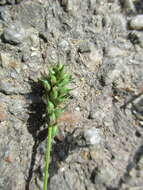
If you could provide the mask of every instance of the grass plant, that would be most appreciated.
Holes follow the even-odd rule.
[[[43,100],[45,104],[45,109],[46,125],[48,125],[46,150],[45,157],[45,162],[44,177],[44,181],[43,190],[47,190],[49,173],[49,167],[51,156],[52,145],[53,139],[56,135],[58,131],[58,119],[64,110],[63,103],[67,100],[68,96],[69,93],[71,89],[67,88],[67,85],[70,83],[71,79],[71,75],[67,74],[65,70],[65,66],[61,64],[58,64],[49,69],[49,74],[43,74],[40,80],[41,85],[42,85],[44,90],[43,93]]]

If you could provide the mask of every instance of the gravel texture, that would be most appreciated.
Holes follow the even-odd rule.
[[[38,82],[41,72],[46,72],[51,65],[59,62],[65,64],[68,72],[73,76],[74,80],[70,85],[73,89],[69,100],[66,104],[66,113],[59,124],[59,133],[54,140],[50,170],[49,190],[143,190],[143,154],[143,5],[142,0],[128,0],[124,1],[120,0],[61,0],[0,0],[0,190],[30,190],[37,189],[42,190],[43,180],[45,141],[47,131],[44,127],[43,109],[43,105],[41,97],[42,90]]]

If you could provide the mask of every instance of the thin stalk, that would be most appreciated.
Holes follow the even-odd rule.
[[[49,126],[48,128],[48,132],[47,145],[45,159],[45,163],[44,178],[44,183],[43,190],[47,190],[47,187],[49,174],[48,169],[49,171],[50,156],[52,144],[52,126]]]

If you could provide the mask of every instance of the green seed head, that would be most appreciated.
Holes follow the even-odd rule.
[[[47,109],[48,113],[50,114],[54,112],[54,105],[49,99],[47,105],[48,106]]]
[[[50,114],[49,113],[50,124],[52,124],[56,122],[56,117],[54,112]]]
[[[49,91],[51,88],[50,84],[47,80],[43,79],[40,80],[40,81],[45,90]]]
[[[58,92],[56,87],[53,87],[52,92],[51,90],[50,95],[51,99],[56,99],[58,96]]]
[[[67,86],[71,80],[71,76],[66,73],[64,68],[65,68],[63,64],[58,64],[51,68],[49,70],[49,74],[45,76],[44,75],[40,81],[45,90],[43,96],[44,102],[46,105],[46,117],[49,118],[49,125],[54,122],[55,122],[63,111],[60,107],[60,109],[57,107],[65,101],[70,90],[71,89],[66,88],[66,84]]]

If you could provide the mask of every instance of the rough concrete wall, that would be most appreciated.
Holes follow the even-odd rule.
[[[71,97],[67,105],[67,112],[71,119],[60,124],[61,130],[55,139],[53,147],[52,158],[50,169],[50,175],[49,190],[143,190],[143,184],[143,99],[143,4],[142,0],[77,0],[22,0],[0,0],[0,190],[25,190],[42,189],[45,145],[45,136],[43,116],[43,104],[41,98],[41,88],[37,82],[41,72],[45,71],[53,64],[59,62],[63,63],[67,65],[67,69],[72,75],[74,80],[70,86],[75,89],[70,93]]]

